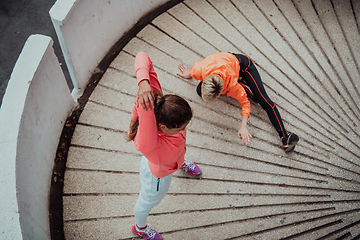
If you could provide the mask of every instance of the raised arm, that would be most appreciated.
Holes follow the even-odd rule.
[[[136,57],[134,64],[135,74],[137,78],[139,89],[136,96],[135,101],[137,107],[139,102],[144,110],[152,109],[154,106],[154,90],[162,91],[155,70],[154,70],[152,62],[149,57],[145,52],[139,52]]]
[[[136,57],[134,63],[135,73],[137,80],[139,88],[136,98],[131,117],[132,121],[139,120],[139,124],[136,136],[134,140],[136,149],[144,153],[153,150],[157,146],[158,142],[158,130],[155,116],[153,107],[154,105],[154,93],[153,91],[157,89],[161,91],[161,86],[157,79],[157,76],[153,68],[152,63],[150,59],[147,54],[143,52],[139,52]]]

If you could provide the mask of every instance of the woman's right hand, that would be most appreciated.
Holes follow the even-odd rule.
[[[238,137],[243,140],[243,144],[246,145],[248,145],[250,142],[250,138],[252,138],[252,136],[248,131],[246,127],[240,127],[240,128],[237,134],[238,134]]]
[[[181,74],[177,74],[177,75],[187,79],[191,79],[192,78],[190,74],[190,68],[187,66],[183,64],[180,64],[179,67],[178,67],[181,72]]]
[[[143,109],[146,111],[149,109],[152,109],[154,106],[154,102],[155,96],[148,81],[146,80],[144,80],[139,83],[139,89],[136,96],[135,101],[136,106],[138,107],[138,100],[140,100],[140,103]]]

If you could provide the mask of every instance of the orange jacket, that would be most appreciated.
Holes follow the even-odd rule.
[[[251,107],[245,91],[243,87],[238,82],[240,67],[239,61],[233,54],[226,52],[217,52],[209,55],[200,61],[196,61],[194,65],[191,69],[190,75],[195,79],[203,81],[208,75],[213,74],[217,74],[221,76],[224,82],[224,89],[221,94],[237,99],[241,106],[241,115],[246,115],[250,117]]]

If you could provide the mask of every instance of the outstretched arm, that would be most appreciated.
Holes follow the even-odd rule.
[[[239,138],[243,139],[243,143],[247,145],[248,143],[249,145],[250,139],[251,138],[252,138],[251,134],[248,132],[247,128],[247,124],[248,116],[246,115],[242,115],[242,120],[240,128],[238,132],[238,134]]]

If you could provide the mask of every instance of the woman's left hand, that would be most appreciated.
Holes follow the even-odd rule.
[[[248,131],[246,127],[240,127],[240,128],[237,134],[239,135],[237,136],[241,139],[243,139],[243,143],[246,145],[248,145],[250,142],[250,138],[252,138],[251,134]]]

